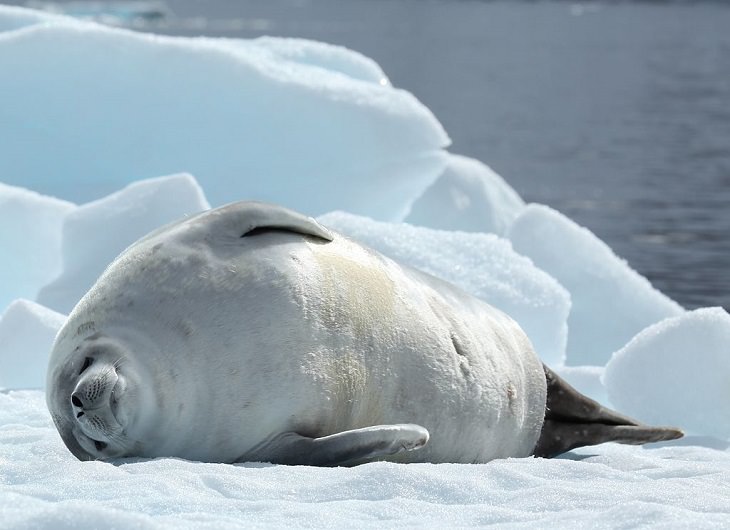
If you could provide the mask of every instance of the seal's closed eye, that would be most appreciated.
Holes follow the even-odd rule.
[[[313,236],[328,241],[333,241],[333,234],[311,217],[274,205],[252,201],[240,203],[233,203],[210,212],[211,219],[207,218],[205,214],[198,218],[196,222],[204,222],[212,220],[210,228],[216,231],[230,234],[230,230],[234,229],[242,237],[260,234],[272,230],[276,230]]]
[[[251,237],[268,233],[276,232],[285,233],[293,233],[292,230],[285,227],[267,226],[260,226],[262,227],[257,227],[242,234],[241,238],[247,237]]]
[[[89,368],[93,362],[93,359],[89,357],[86,357],[79,372],[79,376],[80,375]]]

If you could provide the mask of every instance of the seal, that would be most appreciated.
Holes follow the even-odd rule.
[[[523,330],[505,314],[443,281],[400,264],[318,224],[315,220],[281,207],[255,202],[236,202],[160,228],[129,247],[108,268],[75,307],[55,341],[47,373],[47,404],[61,437],[72,453],[81,460],[172,456],[208,462],[266,461],[285,464],[350,465],[375,460],[406,462],[485,462],[501,457],[552,456],[576,446],[611,441],[638,443],[681,437],[679,430],[643,426],[582,396],[541,363]]]

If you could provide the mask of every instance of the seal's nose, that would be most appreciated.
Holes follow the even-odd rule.
[[[85,414],[84,410],[85,406],[84,402],[82,399],[82,393],[78,392],[74,392],[71,397],[71,400],[74,412],[77,419],[81,418]]]
[[[76,418],[80,418],[84,415],[86,411],[93,409],[95,406],[93,401],[88,399],[88,396],[82,391],[77,390],[73,393],[71,397],[71,401],[76,417]]]
[[[79,392],[74,392],[72,395],[71,399],[73,406],[77,408],[81,409],[85,408]]]
[[[104,393],[103,391],[107,385],[106,382],[100,381],[98,379],[89,384],[82,381],[73,393],[71,397],[71,402],[74,408],[81,410],[88,410],[100,407],[100,399]]]
[[[113,389],[118,380],[118,376],[114,370],[105,370],[93,371],[89,370],[82,376],[71,395],[71,403],[77,418],[83,415],[83,413],[101,408],[110,406]]]

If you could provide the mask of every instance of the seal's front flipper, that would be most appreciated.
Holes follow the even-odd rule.
[[[545,418],[541,434],[533,454],[540,457],[552,457],[577,447],[600,444],[606,442],[616,442],[636,445],[679,438],[684,435],[679,429],[647,426],[607,408],[580,393],[544,365],[547,383],[547,398]]]
[[[296,433],[285,433],[277,443],[279,447],[271,461],[277,463],[295,465],[330,466],[347,465],[370,459],[377,458],[417,449],[425,445],[430,437],[428,431],[419,425],[409,424],[374,426],[346,431],[319,438],[306,437]]]

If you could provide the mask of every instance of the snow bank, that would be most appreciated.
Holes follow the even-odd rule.
[[[14,299],[23,297],[31,299],[35,297],[40,287],[51,280],[60,272],[61,268],[58,258],[61,244],[61,227],[63,218],[75,208],[72,203],[49,197],[21,188],[6,185],[0,182],[0,250],[0,311]],[[0,112],[0,130],[2,121]]]
[[[247,49],[255,50],[272,61],[280,61],[284,64],[289,63],[295,63],[307,66],[317,67],[324,70],[323,74],[328,75],[340,73],[352,79],[389,86],[390,82],[385,74],[378,64],[370,58],[343,47],[326,44],[319,42],[293,38],[278,38],[265,36],[251,40],[233,40],[226,42],[232,46],[237,46]],[[317,72],[313,68],[312,73]]]
[[[587,229],[580,226],[560,213],[546,206],[531,203],[514,222],[509,231],[509,237],[516,251],[532,259],[536,266],[553,276],[570,292],[572,306],[568,322],[567,365],[604,365],[612,354],[645,327],[665,318],[681,314],[683,310],[679,305],[652,287],[648,281],[628,266],[626,262],[615,255],[610,248]]]
[[[81,206],[65,217],[63,227],[62,259],[63,271],[57,279],[41,289],[37,299],[40,303],[63,313],[68,313],[113,259],[130,244],[158,227],[186,216],[207,209],[209,205],[200,187],[191,175],[181,174],[135,182],[127,187],[104,198]]]
[[[360,54],[325,44],[271,38],[254,41],[162,37],[117,29],[65,17],[0,6],[0,73],[0,100],[14,103],[3,107],[0,123],[0,180],[80,202],[96,199],[134,180],[185,171],[196,174],[213,205],[248,198],[277,202],[314,215],[339,208],[384,219],[402,218],[413,200],[442,172],[448,136],[429,110],[408,93],[391,87],[378,67]]]
[[[79,462],[65,449],[48,416],[41,391],[0,393],[0,519],[6,527],[41,528],[197,528],[322,527],[349,528],[416,527],[460,527],[499,524],[513,528],[558,527],[622,527],[659,526],[704,528],[723,527],[730,516],[730,452],[722,450],[674,445],[646,449],[612,444],[578,450],[560,459],[506,459],[481,465],[372,463],[352,468],[324,468],[277,466],[262,464],[226,465],[197,463],[174,459],[123,462],[118,465],[99,462]]]
[[[509,242],[492,234],[441,231],[404,224],[384,223],[342,212],[334,212],[317,218],[321,223],[355,239],[401,263],[414,267],[451,282],[508,314],[523,327],[541,358],[549,364],[561,364],[564,357],[566,334],[566,320],[570,306],[570,296],[553,278],[537,268],[527,259],[514,252]]]
[[[414,203],[405,221],[412,224],[447,230],[495,233],[503,236],[509,227],[525,206],[524,202],[502,177],[480,161],[467,157],[450,154],[446,168],[435,183],[430,186]]]
[[[56,334],[65,321],[65,316],[33,302],[23,299],[12,302],[0,318],[0,388],[44,388],[49,354]]]
[[[675,425],[690,432],[730,439],[730,315],[721,308],[706,308],[696,310],[658,323],[641,332],[623,348],[615,353],[606,367],[604,380],[611,401],[622,411],[648,423]]]

